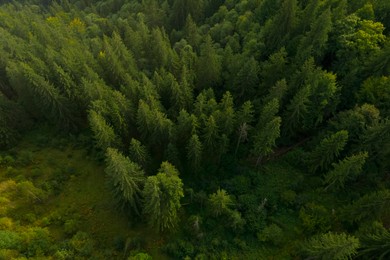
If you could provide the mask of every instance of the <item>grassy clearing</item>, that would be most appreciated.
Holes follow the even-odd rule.
[[[50,239],[58,248],[48,250],[52,256],[54,250],[61,250],[62,245],[73,238],[77,232],[84,232],[91,238],[94,250],[86,258],[92,257],[97,259],[116,258],[122,259],[132,250],[146,250],[156,259],[162,259],[166,257],[160,252],[161,240],[156,234],[145,228],[144,224],[136,220],[129,220],[128,216],[118,211],[113,203],[104,171],[104,167],[89,157],[85,149],[79,149],[63,140],[55,140],[54,136],[46,136],[30,134],[16,147],[10,151],[1,154],[0,181],[0,223],[12,223],[3,226],[21,234],[34,227],[39,227],[48,231]],[[39,140],[49,142],[50,145],[39,145]],[[9,250],[0,247],[2,254],[6,254]],[[13,252],[14,256],[27,255],[24,253],[18,254]]]

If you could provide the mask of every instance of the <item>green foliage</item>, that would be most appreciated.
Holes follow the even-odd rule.
[[[128,260],[152,260],[152,258],[149,254],[145,253],[138,253],[133,256],[130,256],[129,255]]]
[[[349,222],[353,222],[360,221],[367,219],[374,219],[381,215],[389,209],[390,201],[390,190],[384,190],[373,192],[367,194],[354,201],[352,204],[345,206],[343,210],[343,214]]]
[[[114,193],[114,196],[123,209],[124,208],[129,205],[137,214],[139,211],[140,194],[143,186],[145,182],[144,172],[139,165],[133,162],[127,157],[126,157],[116,150],[117,149],[108,148],[106,154],[106,162],[107,166],[105,171],[110,178],[110,182]]]
[[[199,138],[195,133],[190,139],[187,148],[187,158],[192,168],[195,172],[201,167],[202,151],[202,144],[199,139]]]
[[[42,202],[47,198],[47,194],[42,190],[36,187],[35,187],[33,183],[29,181],[23,181],[19,183],[16,186],[20,196],[24,197],[24,198],[33,202]]]
[[[148,165],[149,161],[150,163],[150,157],[147,148],[139,141],[133,138],[132,138],[130,142],[129,151],[130,158],[136,163],[142,166],[144,168],[142,169],[147,169]]]
[[[183,185],[178,172],[175,167],[168,162],[163,162],[156,176],[149,176],[146,180],[144,188],[142,193],[144,198],[144,213],[148,218],[149,225],[158,231],[163,231],[171,229],[177,225],[178,219],[177,211],[181,208],[180,199],[184,196],[183,189]]]
[[[259,241],[264,242],[269,242],[275,245],[281,245],[284,239],[283,235],[283,231],[279,226],[275,224],[272,224],[268,226],[262,231],[257,234]]]
[[[90,126],[93,133],[96,144],[97,147],[104,151],[109,147],[115,147],[115,146],[117,142],[117,138],[113,128],[111,127],[101,115],[92,110],[90,110],[88,119],[89,119]]]
[[[79,231],[73,236],[69,242],[69,244],[73,250],[74,250],[82,256],[87,257],[91,255],[94,249],[94,243],[92,239],[87,233]]]
[[[318,231],[323,232],[329,231],[331,224],[329,215],[330,215],[329,211],[322,205],[318,205],[314,203],[309,203],[305,205],[305,206],[301,208],[299,212],[299,216],[302,222],[303,228],[309,232],[309,233],[318,232]]]
[[[269,122],[265,124],[264,128],[258,131],[254,137],[254,144],[252,152],[254,155],[258,156],[257,163],[257,164],[261,162],[262,158],[272,153],[273,149],[276,145],[276,140],[280,135],[280,131],[281,119],[280,117],[276,117]]]
[[[314,259],[349,259],[356,254],[358,248],[360,244],[358,239],[352,236],[350,236],[344,233],[338,234],[329,232],[312,238],[304,243],[303,242],[302,249],[304,255]]]
[[[233,205],[233,203],[232,199],[225,190],[217,189],[216,193],[210,194],[209,199],[209,201],[210,209],[213,215],[218,216],[219,216],[229,211],[229,207]]]
[[[354,232],[371,221],[381,221],[388,227],[388,180],[390,148],[389,92],[390,60],[389,21],[390,3],[378,0],[254,0],[238,1],[234,0],[52,1],[28,1],[0,2],[0,150],[0,184],[0,225],[6,242],[12,245],[15,233],[21,240],[17,247],[0,249],[0,258],[110,259],[135,255],[140,252],[147,252],[156,259],[165,258],[157,253],[163,247],[170,257],[204,259],[230,258],[251,259],[299,257],[295,244],[315,232]],[[322,248],[307,250],[301,257],[332,259],[353,257],[334,245],[352,240],[345,248],[352,252],[356,240],[331,233],[314,239]],[[378,229],[362,235],[362,257],[373,258],[387,257],[387,233]],[[139,213],[159,232],[178,227],[179,232],[151,241],[143,225],[114,212],[114,199],[121,205]],[[179,225],[179,219],[189,217],[190,228]],[[108,180],[115,196],[108,196],[104,184]],[[23,142],[31,137],[38,146],[31,148]],[[146,237],[129,243],[126,236]],[[106,175],[100,165],[105,157]],[[185,189],[189,195],[181,207]],[[159,172],[152,174],[164,159]],[[49,132],[66,137],[53,137]],[[141,253],[138,258],[149,257]]]
[[[21,238],[17,233],[10,231],[5,230],[1,230],[0,233],[0,249],[18,249],[21,242]]]
[[[333,170],[327,173],[325,176],[326,189],[331,187],[335,189],[339,189],[344,188],[344,184],[349,180],[353,180],[361,173],[363,166],[365,162],[368,157],[368,153],[358,153],[360,154],[350,156],[337,163],[333,163]]]
[[[361,246],[359,250],[358,256],[366,258],[377,259],[381,259],[379,260],[385,259],[389,256],[390,252],[390,232],[380,223],[374,223],[372,230],[364,230],[365,232],[360,236]]]
[[[322,170],[327,169],[332,162],[338,157],[346,144],[348,139],[348,131],[342,130],[327,137],[322,140],[319,145],[315,147],[315,148],[311,153],[309,157],[308,162],[311,171],[314,172],[318,169]]]

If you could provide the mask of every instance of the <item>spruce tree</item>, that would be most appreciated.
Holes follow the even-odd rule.
[[[112,148],[108,148],[106,154],[106,167],[105,171],[109,177],[110,182],[113,190],[114,196],[116,200],[119,204],[122,209],[124,209],[129,206],[135,213],[139,214],[139,208],[141,196],[141,191],[143,187],[145,180],[144,172],[139,165],[133,162],[127,157],[126,157],[117,150]]]

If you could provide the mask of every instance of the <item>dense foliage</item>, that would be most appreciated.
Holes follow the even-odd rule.
[[[87,150],[89,155],[105,169],[109,200],[118,207],[114,214],[126,214],[130,227],[138,223],[162,240],[160,250],[175,259],[241,258],[252,259],[274,258],[347,259],[354,257],[363,259],[384,258],[390,254],[390,174],[390,2],[381,0],[172,0],[49,1],[27,0],[15,2],[0,1],[0,150],[0,191],[11,195],[0,194],[0,207],[7,207],[16,193],[33,204],[46,203],[62,193],[45,188],[33,178],[12,176],[12,167],[28,167],[31,160],[24,161],[22,155],[15,164],[11,151],[18,141],[36,130],[49,133],[51,129]],[[0,258],[45,256],[61,259],[112,257],[135,259],[150,259],[147,246],[132,247],[124,238],[115,249],[105,245],[96,246],[93,236],[69,218],[69,238],[59,242],[55,226],[36,221],[27,230],[12,224],[17,215],[0,209]],[[62,172],[65,183],[69,173]]]

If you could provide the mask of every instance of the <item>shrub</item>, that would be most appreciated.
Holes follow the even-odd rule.
[[[4,230],[0,230],[0,249],[18,249],[18,247],[21,241],[21,237],[16,233],[11,231]]]
[[[140,252],[141,253],[136,253],[135,255],[131,256],[129,256],[128,260],[152,260],[152,258],[149,254]]]
[[[79,231],[78,233],[73,236],[69,243],[70,245],[79,255],[84,256],[89,256],[92,254],[94,246],[94,242],[90,236],[87,233]]]
[[[281,228],[275,224],[270,224],[272,225],[267,226],[263,231],[258,233],[257,236],[260,242],[269,242],[273,244],[274,245],[280,245],[283,241],[283,232]]]
[[[19,154],[17,160],[17,162],[24,166],[30,165],[33,161],[33,153],[30,151],[26,150],[22,150]]]

